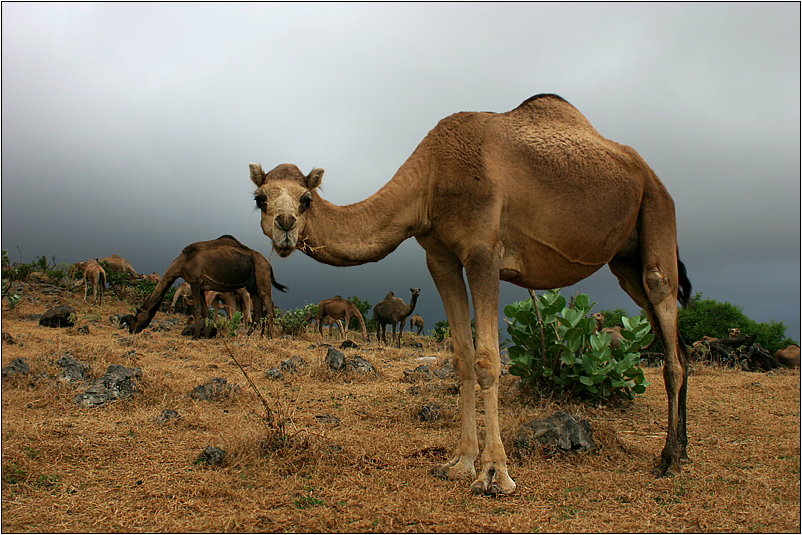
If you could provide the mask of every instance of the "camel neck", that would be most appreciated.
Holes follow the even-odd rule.
[[[360,202],[344,206],[337,206],[321,198],[315,190],[305,226],[303,252],[321,262],[338,266],[356,265],[380,260],[389,254],[404,240],[426,231],[428,226],[426,214],[427,176],[417,171],[421,168],[410,162],[411,156],[392,179],[373,195]]]

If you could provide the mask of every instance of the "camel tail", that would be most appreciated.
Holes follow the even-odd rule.
[[[280,291],[285,293],[288,291],[288,287],[277,282],[275,278],[273,270],[272,265],[270,267],[270,271],[271,283],[273,287]]]
[[[137,309],[134,322],[130,325],[129,330],[132,334],[140,332],[148,326],[155,315],[164,297],[171,286],[180,276],[179,260],[184,259],[182,254],[170,265],[156,285],[153,291],[144,302],[141,307]]]
[[[679,254],[677,250],[678,272],[679,277],[678,286],[678,300],[684,309],[687,306],[691,298],[692,286],[687,274],[686,268],[683,262],[679,258]]]

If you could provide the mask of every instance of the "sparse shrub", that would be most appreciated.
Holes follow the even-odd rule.
[[[566,301],[557,290],[551,290],[536,300],[536,307],[532,299],[517,302],[504,308],[505,315],[509,318],[507,331],[513,342],[507,350],[512,361],[510,373],[520,377],[527,386],[550,388],[591,401],[606,401],[615,397],[631,398],[644,392],[647,385],[643,371],[638,365],[640,348],[650,343],[655,338],[645,317],[621,318],[624,328],[621,332],[624,339],[618,349],[610,348],[611,336],[605,332],[594,333],[594,320],[587,315],[592,307],[586,294],[578,294],[573,303],[573,308],[566,306]]]
[[[313,317],[317,312],[318,308],[316,304],[308,304],[301,308],[288,310],[277,314],[274,319],[274,325],[277,326],[280,332],[285,335],[296,336],[304,332],[309,321],[309,318]]]

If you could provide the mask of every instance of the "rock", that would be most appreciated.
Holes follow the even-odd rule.
[[[340,351],[331,347],[330,347],[327,352],[325,359],[326,364],[327,368],[333,371],[344,371],[346,367],[346,363],[344,354]]]
[[[441,410],[439,405],[435,403],[429,403],[422,406],[418,414],[420,420],[425,421],[435,421],[439,419],[441,415]]]
[[[78,382],[90,379],[89,373],[91,368],[73,359],[72,355],[68,353],[60,358],[55,364],[62,368],[61,376],[66,378],[70,382]]]
[[[577,418],[559,411],[544,419],[534,419],[520,427],[513,440],[513,453],[519,457],[533,453],[539,449],[548,454],[571,451],[586,452],[595,452],[597,448],[593,440],[590,426],[587,420]]]
[[[356,356],[347,362],[347,368],[358,373],[367,374],[371,373],[375,374],[376,372],[373,366],[368,361],[363,358],[359,356]]]
[[[286,373],[296,372],[297,367],[302,367],[307,365],[307,363],[302,357],[298,356],[294,356],[289,359],[284,360],[280,364],[280,370]]]
[[[359,346],[354,342],[350,340],[345,340],[341,343],[340,347],[341,349],[352,348],[359,348]]]
[[[194,462],[194,464],[198,464],[205,463],[212,466],[221,466],[225,457],[226,452],[217,447],[207,446],[198,456]]]
[[[118,322],[118,328],[123,328],[133,326],[135,322],[135,316],[132,314],[127,314],[119,317]]]
[[[27,314],[24,319],[30,321],[39,321],[42,316],[42,314]]]
[[[237,385],[232,386],[227,384],[226,378],[216,377],[206,384],[197,386],[190,394],[190,398],[207,401],[213,401],[230,395],[231,393],[240,391],[240,387]]]
[[[6,367],[2,368],[1,374],[3,379],[16,375],[27,375],[30,373],[30,369],[26,359],[24,358],[16,358],[9,363]]]
[[[207,328],[201,327],[199,338],[214,338],[217,334],[217,326],[212,325]],[[190,324],[183,328],[181,332],[182,336],[194,336],[194,324]]]
[[[61,305],[47,310],[39,319],[39,325],[53,328],[64,327],[73,327],[76,312],[75,308],[67,305]]]
[[[77,404],[86,407],[92,407],[101,405],[109,401],[129,398],[139,391],[133,381],[136,379],[141,379],[141,371],[138,367],[130,369],[124,367],[120,365],[109,365],[105,374],[93,380],[89,387],[86,389],[85,393],[76,395],[74,399]]]
[[[279,369],[275,367],[268,369],[265,373],[265,377],[269,379],[279,380],[283,378],[283,375]]]
[[[155,424],[161,425],[171,420],[176,420],[181,418],[178,412],[172,409],[165,409],[161,415],[157,416],[154,420]]]
[[[86,324],[79,327],[78,326],[77,332],[81,334],[90,334],[89,328],[88,324]]]
[[[316,421],[321,423],[336,424],[340,423],[340,419],[327,413],[325,414],[315,416]]]
[[[8,333],[6,332],[2,332],[2,342],[7,344],[12,345],[17,343],[15,339]]]
[[[431,371],[427,365],[422,364],[411,370],[405,370],[403,373],[405,381],[410,382],[416,382],[421,380],[426,381],[431,380]]]

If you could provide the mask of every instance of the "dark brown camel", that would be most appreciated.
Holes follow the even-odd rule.
[[[376,327],[377,335],[377,339],[387,345],[385,333],[387,323],[392,325],[392,334],[391,343],[395,343],[399,348],[401,343],[401,337],[407,317],[413,312],[420,292],[418,288],[409,289],[412,293],[410,304],[406,305],[402,299],[395,297],[391,290],[382,301],[376,304],[373,309],[373,316]],[[400,322],[400,326],[396,338],[396,324]]]
[[[194,338],[200,337],[202,325],[208,334],[203,322],[208,316],[208,309],[203,292],[210,290],[221,292],[230,292],[244,287],[251,295],[254,306],[254,324],[261,324],[262,304],[266,305],[268,320],[272,320],[273,310],[271,284],[281,291],[286,291],[286,287],[276,282],[270,264],[261,254],[243,245],[232,236],[225,235],[215,240],[194,243],[186,247],[167,269],[152,293],[137,311],[134,322],[130,327],[131,333],[138,333],[148,326],[170,286],[180,277],[190,284],[192,295],[195,321],[194,326]]]

